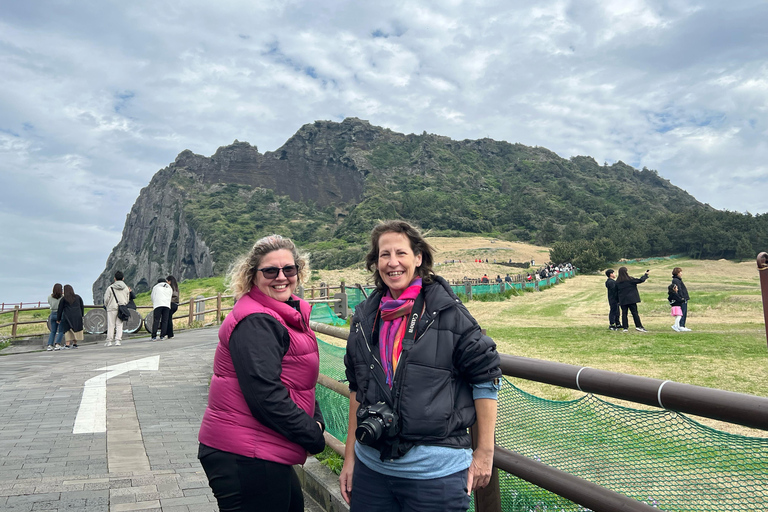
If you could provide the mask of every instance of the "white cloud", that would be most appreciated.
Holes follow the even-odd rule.
[[[88,284],[99,274],[140,189],[184,148],[207,155],[235,139],[246,140],[265,151],[276,149],[305,122],[356,116],[398,131],[439,133],[458,139],[485,137],[547,147],[567,158],[577,153],[594,156],[598,162],[622,160],[637,167],[647,166],[715,207],[755,213],[768,212],[765,196],[768,122],[767,5],[756,0],[729,4],[707,0],[672,0],[432,1],[372,3],[331,0],[320,2],[293,0],[162,3],[141,1],[105,4],[98,9],[49,1],[8,4],[0,16],[0,188],[4,191],[0,214],[13,222],[17,256],[54,271],[76,267]],[[0,273],[0,300],[27,300],[48,291]],[[84,237],[89,258],[67,259]],[[12,234],[4,221],[3,235]]]

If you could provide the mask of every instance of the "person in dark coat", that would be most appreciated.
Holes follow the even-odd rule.
[[[127,304],[127,307],[136,311],[137,307],[134,300],[135,300],[136,296],[135,292],[133,291],[131,287],[129,287],[129,300]]]
[[[500,360],[494,341],[485,335],[445,280],[433,273],[433,250],[416,228],[403,221],[385,221],[376,226],[371,233],[371,248],[366,258],[366,266],[372,273],[377,290],[356,307],[344,360],[347,380],[351,391],[344,464],[339,478],[342,496],[352,511],[466,511],[470,503],[469,492],[488,484],[492,472],[497,401],[501,375]],[[468,430],[475,422],[477,427],[476,445],[473,450]],[[387,422],[386,430],[378,430],[379,418]]]
[[[608,269],[604,272],[607,277],[605,284],[607,289],[607,293],[609,305],[609,329],[613,331],[620,329],[619,312],[619,305],[618,290],[615,279],[615,273],[613,269]]]
[[[637,289],[637,285],[646,281],[649,276],[649,271],[646,271],[641,278],[636,278],[629,276],[627,267],[620,267],[619,271],[619,275],[616,281],[616,285],[618,292],[618,296],[622,314],[622,328],[625,333],[628,329],[628,310],[632,315],[636,330],[642,332],[648,332],[643,326],[638,313],[637,305],[641,300]]]
[[[72,348],[77,348],[77,341],[82,341],[83,337],[83,327],[84,305],[82,298],[79,295],[75,294],[72,286],[68,284],[63,287],[63,298],[59,303],[57,315],[57,322],[61,331],[65,333],[65,349],[69,349],[72,341]]]
[[[692,330],[686,327],[687,311],[687,304],[690,298],[686,287],[682,279],[682,275],[683,269],[679,267],[674,267],[672,274],[672,284],[677,286],[678,293],[682,299],[682,303],[681,307],[682,313],[682,317],[680,321],[679,330],[682,331],[690,331]]]
[[[683,300],[679,293],[677,285],[673,283],[668,286],[668,299],[671,309],[671,314],[675,319],[675,324],[671,326],[674,331],[679,332],[683,332],[680,328],[680,321],[682,317],[682,312],[681,305],[683,304]]]

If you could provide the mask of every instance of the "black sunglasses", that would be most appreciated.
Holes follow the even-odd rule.
[[[273,279],[277,278],[281,270],[286,278],[296,276],[299,270],[299,266],[294,264],[295,265],[287,265],[281,268],[279,267],[265,267],[256,270],[262,272],[264,277],[268,279]]]

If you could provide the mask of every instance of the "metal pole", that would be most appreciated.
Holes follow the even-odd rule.
[[[768,253],[762,252],[758,254],[756,261],[760,277],[764,317],[764,321],[766,332],[766,338],[768,343]]]

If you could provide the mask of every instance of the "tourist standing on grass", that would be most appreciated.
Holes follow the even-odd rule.
[[[470,504],[470,491],[487,485],[492,471],[498,391],[501,377],[500,360],[494,341],[486,336],[444,279],[433,273],[433,250],[414,226],[402,221],[389,221],[378,224],[371,233],[371,248],[366,257],[366,266],[372,273],[377,290],[356,307],[344,361],[351,394],[344,465],[340,475],[341,494],[353,512],[388,511],[465,512]],[[477,422],[477,448],[472,451],[468,428]]]
[[[615,273],[613,269],[607,269],[605,272],[607,279],[605,283],[609,305],[609,329],[613,331],[618,330],[621,326],[619,318],[619,301],[618,290],[615,279]]]
[[[46,350],[50,351],[55,350],[60,350],[61,346],[61,343],[64,333],[58,330],[59,325],[57,321],[58,307],[63,294],[62,284],[57,283],[53,286],[52,293],[48,298],[48,302],[51,311],[49,316],[50,332]]]
[[[668,286],[668,301],[671,307],[671,314],[675,319],[675,323],[671,326],[673,330],[680,332],[684,332],[680,327],[680,323],[683,315],[681,306],[684,302],[679,292],[677,285],[673,283]]]
[[[117,346],[121,346],[122,335],[124,322],[118,316],[118,305],[127,305],[130,300],[130,289],[123,280],[124,276],[121,271],[115,271],[113,283],[105,291],[103,301],[107,314],[107,332],[105,346],[112,346],[113,342]]]
[[[683,269],[679,267],[674,267],[672,274],[672,284],[676,285],[678,289],[678,293],[682,299],[682,303],[681,307],[682,315],[679,326],[681,331],[690,331],[692,330],[686,327],[687,313],[687,304],[690,299],[688,291],[682,279],[682,275]]]
[[[179,299],[180,297],[178,283],[174,276],[170,275],[166,277],[166,281],[172,289],[172,294],[169,313],[167,331],[167,338],[170,339],[174,337],[173,314],[179,309]]]
[[[83,340],[83,328],[84,304],[81,297],[74,293],[72,285],[65,285],[63,288],[63,296],[59,303],[57,315],[59,325],[58,329],[64,332],[65,344],[64,349],[70,349],[70,343],[72,348],[78,348],[77,342]]]
[[[151,291],[151,297],[153,305],[153,323],[151,335],[151,340],[155,341],[159,329],[160,335],[160,340],[165,340],[167,335],[169,316],[173,290],[164,278],[159,278],[156,284]]]
[[[229,277],[230,289],[237,301],[219,329],[219,343],[215,353],[207,407],[199,433],[199,457],[221,511],[304,512],[304,503],[301,485],[292,465],[305,463],[308,453],[315,454],[324,450],[324,421],[315,397],[315,386],[319,372],[319,354],[316,337],[309,324],[311,306],[294,294],[296,287],[310,275],[306,257],[299,252],[291,240],[278,235],[271,235],[257,241],[249,254],[234,265]]]
[[[649,270],[646,271],[641,278],[636,278],[629,276],[627,267],[620,267],[616,284],[618,291],[619,302],[622,314],[622,326],[623,332],[628,332],[628,311],[631,312],[636,330],[642,332],[648,332],[643,326],[639,316],[637,304],[641,302],[637,285],[646,281],[649,276]]]

